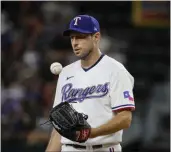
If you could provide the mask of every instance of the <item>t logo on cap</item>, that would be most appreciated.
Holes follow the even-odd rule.
[[[80,21],[81,19],[81,17],[76,17],[74,18],[75,22],[74,25],[79,25],[77,24],[79,19]]]
[[[85,34],[90,34],[98,32],[100,32],[100,26],[98,21],[94,17],[87,15],[78,15],[76,16],[71,20],[69,25],[69,29],[68,29],[63,32],[63,36],[70,36],[70,32],[74,31],[77,32]]]

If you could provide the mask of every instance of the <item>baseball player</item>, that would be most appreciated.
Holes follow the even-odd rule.
[[[79,15],[71,20],[68,30],[64,31],[63,36],[70,36],[72,48],[74,53],[79,60],[63,68],[62,72],[59,75],[54,103],[54,107],[61,102],[70,102],[75,109],[88,115],[88,122],[91,126],[91,132],[87,141],[83,143],[74,142],[61,136],[57,131],[53,130],[51,136],[49,143],[46,150],[47,152],[58,151],[81,151],[91,151],[122,152],[121,144],[122,140],[123,129],[129,128],[132,118],[132,111],[135,110],[135,106],[133,94],[134,79],[121,63],[110,57],[104,54],[100,51],[99,46],[101,36],[99,23],[94,17],[86,15]]]

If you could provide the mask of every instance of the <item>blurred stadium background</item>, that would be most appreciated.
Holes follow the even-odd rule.
[[[47,120],[49,111],[52,107],[55,88],[58,77],[51,74],[49,70],[50,64],[55,61],[60,62],[64,66],[75,60],[71,48],[69,39],[62,37],[62,32],[71,18],[79,14],[88,14],[92,15],[98,19],[101,25],[102,36],[101,47],[102,52],[113,57],[125,65],[125,66],[135,78],[135,85],[134,92],[136,103],[136,110],[134,113],[132,125],[130,128],[124,131],[123,142],[123,152],[168,152],[170,145],[170,50],[170,1],[146,1],[142,2],[138,1],[116,2],[84,2],[80,1],[74,2],[69,1],[65,2],[49,2],[41,1],[37,2],[25,1],[15,2],[3,1],[1,4],[1,128],[2,152],[44,152],[47,144],[52,126],[48,125],[40,126],[40,124]]]

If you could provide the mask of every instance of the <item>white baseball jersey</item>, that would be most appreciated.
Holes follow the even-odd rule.
[[[135,106],[133,96],[133,91],[134,79],[131,75],[125,68],[123,65],[114,59],[106,55],[102,55],[99,59],[94,65],[87,69],[83,69],[81,66],[81,61],[79,60],[63,68],[63,69],[59,76],[54,103],[53,107],[62,102],[70,102],[77,111],[88,115],[88,122],[93,128],[101,125],[108,122],[114,116],[116,111],[127,109],[134,110]],[[112,134],[104,136],[100,136],[95,138],[89,139],[81,145],[90,145],[110,143],[117,143],[122,141],[122,135],[123,131],[122,130]],[[62,136],[61,141],[62,144],[80,144],[72,141],[63,137]]]

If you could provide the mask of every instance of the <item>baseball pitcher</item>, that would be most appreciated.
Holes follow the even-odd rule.
[[[63,35],[70,37],[72,47],[74,53],[78,59],[77,61],[63,68],[59,75],[53,107],[49,117],[54,128],[46,150],[48,152],[57,151],[55,152],[75,151],[79,152],[86,151],[121,152],[122,150],[121,146],[123,129],[130,127],[132,118],[132,111],[135,110],[135,106],[133,94],[134,80],[133,76],[127,71],[123,65],[114,59],[104,54],[100,51],[99,46],[101,36],[99,23],[94,17],[87,15],[79,15],[71,20],[68,30],[64,31]]]

